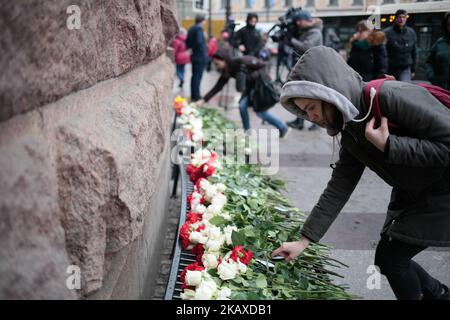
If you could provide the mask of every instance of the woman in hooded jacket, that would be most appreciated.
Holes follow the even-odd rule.
[[[378,92],[372,90],[370,103],[364,103],[363,82],[361,76],[348,66],[342,58],[331,48],[320,46],[308,50],[296,64],[281,94],[281,104],[292,113],[326,128],[330,136],[341,135],[339,159],[334,167],[332,176],[326,188],[301,229],[301,236],[298,241],[285,243],[273,252],[273,256],[282,255],[288,262],[301,254],[311,241],[319,242],[346,203],[360,179],[365,167],[370,168],[393,188],[387,214],[375,255],[375,263],[387,278],[397,299],[450,299],[449,288],[432,277],[418,264],[411,259],[429,246],[450,247],[450,111],[425,89],[410,83],[395,81],[386,81]],[[377,95],[382,115],[381,123],[377,124],[371,113],[374,96]],[[388,126],[388,120],[399,125],[396,130]]]

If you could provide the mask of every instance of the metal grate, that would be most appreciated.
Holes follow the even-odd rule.
[[[180,278],[180,276],[185,267],[196,261],[196,256],[190,252],[182,249],[180,238],[180,232],[181,226],[185,223],[187,214],[190,210],[190,206],[187,202],[187,196],[193,192],[193,185],[186,172],[186,168],[189,160],[183,159],[180,164],[181,182],[181,208],[179,221],[177,234],[174,245],[172,264],[171,266],[169,278],[164,299],[167,300],[180,300],[182,291],[181,287],[182,285]]]

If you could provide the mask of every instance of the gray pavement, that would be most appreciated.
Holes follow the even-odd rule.
[[[333,247],[332,256],[350,266],[346,269],[337,270],[344,278],[335,278],[337,283],[349,285],[349,291],[365,299],[378,300],[395,298],[384,276],[381,276],[380,285],[368,286],[367,283],[377,283],[370,270],[374,257],[374,250],[379,239],[379,232],[384,221],[391,188],[386,184],[372,171],[366,169],[358,186],[348,202],[321,242]],[[311,132],[306,130],[301,131],[293,130],[287,139],[280,142],[280,167],[277,175],[287,181],[287,195],[296,206],[308,214],[315,204],[325,187],[331,175],[332,170],[329,166],[333,147],[332,140],[323,129]],[[450,284],[450,248],[429,248],[414,259],[435,277],[446,284]],[[228,108],[224,113],[237,123],[241,124],[238,108],[239,93],[234,91],[234,81],[230,81],[228,95],[222,98],[223,103],[228,98]],[[218,73],[214,71],[204,74],[201,91],[203,95],[213,86],[218,77]],[[292,120],[293,116],[283,109],[279,104],[270,111],[284,121]],[[263,123],[250,108],[250,116],[252,128],[272,128]],[[187,68],[187,75],[184,95],[189,97],[189,68]],[[216,96],[210,103],[214,105],[218,105],[220,97]],[[179,92],[174,85],[174,93]],[[336,150],[335,161],[338,156]]]

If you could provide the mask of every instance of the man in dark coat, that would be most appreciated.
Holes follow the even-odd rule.
[[[448,90],[450,90],[450,11],[445,16],[442,25],[443,36],[438,39],[432,47],[431,51],[427,59],[426,64],[426,71],[428,79],[433,85],[436,85]]]
[[[256,29],[256,25],[258,21],[258,15],[255,13],[248,13],[246,21],[246,26],[237,31],[232,39],[234,47],[239,49],[244,55],[250,55],[255,57],[259,57],[259,53],[263,47],[263,41],[261,36]]]
[[[360,75],[348,66],[342,58],[331,48],[320,46],[308,50],[297,63],[281,93],[281,103],[290,112],[325,127],[330,135],[341,134],[339,160],[335,165],[330,181],[302,228],[300,241],[284,244],[272,253],[284,255],[287,260],[295,259],[311,241],[319,242],[348,200],[367,166],[393,188],[385,223],[381,232],[381,239],[376,250],[375,263],[386,277],[398,299],[449,299],[450,295],[447,287],[432,277],[411,259],[429,246],[450,246],[450,110],[423,88],[406,82],[386,81],[377,94],[383,118],[378,128],[371,114],[372,97],[369,106],[364,103],[363,87],[364,83]],[[387,119],[399,125],[400,129],[389,129]]]
[[[205,40],[203,27],[205,22],[205,17],[202,15],[197,15],[195,19],[195,25],[189,29],[186,41],[186,45],[188,49],[192,50],[191,63],[192,67],[191,88],[191,100],[196,101],[201,98],[200,91],[200,87],[202,76],[208,60],[207,51],[207,45]]]
[[[400,8],[395,14],[394,25],[385,29],[384,32],[387,38],[387,42],[386,47],[388,56],[389,74],[394,76],[398,81],[410,81],[414,76],[416,64],[416,49],[417,37],[415,31],[406,25],[408,15],[406,11]]]
[[[319,18],[313,18],[309,12],[309,11],[303,9],[296,14],[293,19],[296,25],[296,31],[290,41],[290,46],[292,46],[297,57],[301,57],[307,50],[315,46],[323,45],[323,35],[322,37],[323,21]],[[292,128],[299,130],[304,129],[304,121],[301,117],[287,123]],[[307,129],[311,131],[319,129],[318,125],[313,124]]]

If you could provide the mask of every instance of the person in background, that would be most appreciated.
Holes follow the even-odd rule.
[[[341,49],[341,41],[336,32],[333,28],[327,30],[324,43],[326,47],[327,46],[332,48],[336,51],[339,52],[339,49]]]
[[[181,28],[177,36],[172,43],[172,46],[174,50],[174,54],[176,66],[176,74],[179,80],[179,88],[182,88],[184,83],[185,69],[185,65],[190,62],[190,56],[186,48],[186,36],[187,32],[185,28]]]
[[[362,76],[363,80],[367,82],[377,78],[387,73],[387,54],[385,45],[386,37],[382,31],[372,30],[367,26],[366,20],[361,20],[356,26],[356,32],[350,40],[352,46],[347,63]]]
[[[212,36],[208,42],[208,57],[207,70],[208,72],[211,71],[212,57],[217,51],[218,49],[218,41],[216,37]]]
[[[412,28],[407,26],[406,23],[408,16],[407,12],[402,9],[398,9],[395,14],[394,25],[389,27],[384,30],[387,38],[387,43],[386,45],[388,57],[388,73],[400,81],[411,81],[415,74],[416,60],[416,49],[417,37],[415,32]]]
[[[426,64],[426,70],[427,76],[430,82],[434,85],[436,85],[448,90],[450,90],[450,12],[445,14],[445,16],[442,25],[443,36],[436,41],[432,47],[431,51],[427,59]]]
[[[250,100],[250,91],[255,87],[255,79],[259,76],[268,77],[265,66],[265,63],[261,60],[252,56],[243,56],[231,57],[230,53],[227,49],[223,51],[219,50],[213,55],[213,60],[216,67],[222,74],[212,89],[206,94],[202,100],[197,101],[197,105],[200,106],[207,102],[224,87],[230,78],[236,78],[237,73],[241,70],[241,66],[245,66],[248,71],[246,86],[245,90],[242,94],[239,104],[240,113],[244,129],[245,130],[250,130],[250,121],[248,111],[248,106],[253,104]],[[256,113],[261,119],[276,127],[279,131],[280,138],[286,138],[290,130],[290,128],[283,122],[267,111]]]
[[[320,18],[313,18],[307,10],[300,10],[294,18],[295,23],[297,27],[296,33],[290,38],[290,44],[293,48],[296,55],[300,57],[308,50],[313,47],[318,46],[323,44],[323,38],[322,34],[323,22]],[[287,123],[292,128],[299,130],[304,129],[304,119],[298,117],[294,120]],[[310,131],[320,129],[314,122],[308,129]]]
[[[256,29],[256,25],[258,21],[258,15],[255,13],[248,13],[246,21],[246,26],[237,31],[233,39],[233,46],[239,49],[240,52],[245,55],[250,55],[255,57],[259,57],[260,50],[263,48],[263,41],[261,36]]]
[[[186,44],[187,48],[192,51],[191,62],[192,67],[191,88],[191,101],[195,102],[201,98],[200,91],[200,86],[203,73],[207,63],[207,46],[205,41],[204,32],[205,16],[200,14],[195,17],[195,25],[190,28],[187,35]]]

